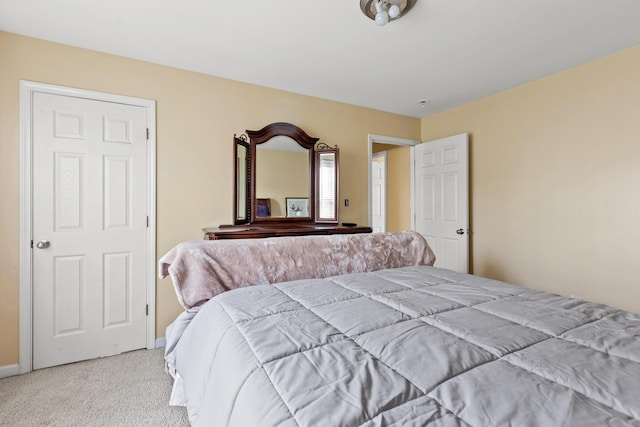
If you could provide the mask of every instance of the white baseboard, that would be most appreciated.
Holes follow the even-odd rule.
[[[19,373],[19,364],[16,364],[12,365],[0,366],[0,378],[10,377],[11,376],[18,375]]]
[[[155,343],[155,348],[159,348],[167,346],[166,345],[166,338],[162,337],[160,338],[156,338]]]

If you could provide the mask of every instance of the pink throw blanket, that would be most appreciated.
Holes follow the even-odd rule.
[[[189,241],[178,244],[159,260],[159,273],[160,279],[170,275],[179,301],[187,309],[200,304],[218,294],[235,288],[254,285],[275,283],[310,278],[322,278],[351,273],[364,272],[415,265],[434,265],[435,256],[424,238],[417,232],[406,232],[294,237],[281,237],[258,239],[209,241],[205,240]]]

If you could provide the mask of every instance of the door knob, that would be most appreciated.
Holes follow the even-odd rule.
[[[50,242],[47,240],[43,240],[38,242],[37,241],[36,247],[39,249],[45,249],[49,247],[50,246]]]
[[[459,229],[455,232],[459,235],[463,235],[464,233],[464,229]]]

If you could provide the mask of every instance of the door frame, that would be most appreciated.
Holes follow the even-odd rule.
[[[415,229],[414,191],[414,151],[413,146],[420,144],[421,141],[372,134],[368,134],[368,189],[367,198],[368,196],[368,225],[372,227],[372,164],[372,149],[373,143],[378,143],[391,145],[406,146],[410,147],[410,171],[411,175],[410,196],[411,229]]]
[[[85,90],[21,80],[20,85],[20,241],[19,300],[19,374],[32,372],[33,362],[33,278],[32,241],[33,208],[32,203],[33,192],[32,183],[33,170],[32,159],[33,146],[32,133],[32,117],[33,97],[36,92],[74,97],[143,107],[147,109],[147,127],[149,132],[147,142],[147,199],[146,204],[149,223],[147,228],[146,245],[147,254],[146,265],[147,284],[146,289],[148,312],[146,326],[146,348],[150,349],[155,348],[155,335],[156,307],[155,303],[156,285],[155,274],[156,252],[156,108],[155,101],[151,100]]]

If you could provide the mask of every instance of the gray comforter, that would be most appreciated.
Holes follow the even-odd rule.
[[[487,279],[426,266],[422,266],[242,288],[221,294],[204,304],[197,312],[185,312],[168,332],[167,362],[175,377],[173,403],[186,405],[193,425],[224,426],[546,426],[585,426],[640,425],[640,316],[598,304],[558,296]]]

